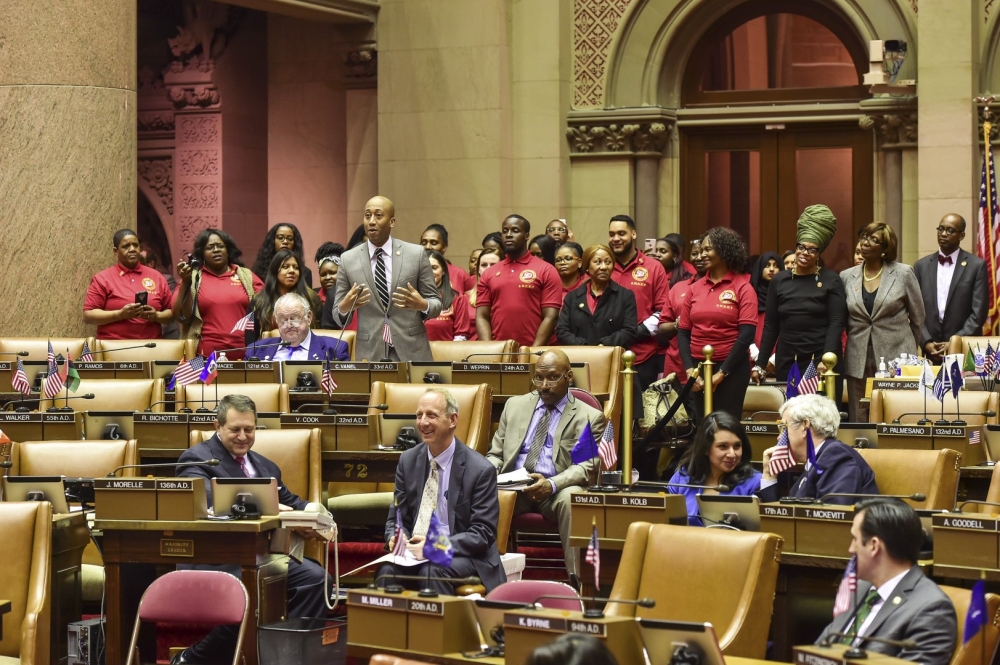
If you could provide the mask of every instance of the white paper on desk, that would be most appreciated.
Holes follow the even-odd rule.
[[[499,474],[497,478],[498,488],[508,490],[517,490],[522,489],[534,483],[534,479],[530,477],[526,469],[523,467],[507,473]]]
[[[382,563],[393,563],[400,566],[409,567],[417,566],[425,561],[419,560],[408,550],[404,556],[397,556],[390,552],[347,573],[342,574],[341,577],[349,577],[362,570]]]

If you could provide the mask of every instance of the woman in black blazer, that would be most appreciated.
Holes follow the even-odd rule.
[[[610,248],[604,245],[595,245],[588,248],[583,254],[583,265],[590,277],[590,281],[567,293],[557,322],[556,331],[559,343],[563,345],[620,346],[627,349],[639,339],[638,321],[635,297],[630,290],[619,287],[611,278],[614,266],[614,260]]]

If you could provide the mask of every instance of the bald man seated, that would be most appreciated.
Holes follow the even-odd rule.
[[[487,458],[501,474],[524,468],[535,481],[517,496],[515,515],[536,512],[558,523],[566,568],[572,584],[579,589],[575,549],[569,546],[570,524],[570,496],[588,485],[597,461],[593,459],[582,464],[573,464],[570,452],[578,440],[586,424],[590,423],[595,440],[600,440],[606,424],[603,413],[573,397],[569,390],[573,377],[569,359],[562,350],[549,350],[538,359],[533,380],[534,392],[507,400]]]

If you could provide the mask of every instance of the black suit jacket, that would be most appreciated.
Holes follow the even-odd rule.
[[[219,466],[190,466],[181,468],[178,475],[182,477],[205,478],[208,505],[212,507],[211,485],[210,478],[236,478],[245,477],[238,463],[223,445],[216,433],[211,438],[183,452],[178,461],[185,462],[206,461],[212,459],[220,460]],[[280,503],[291,507],[296,510],[303,510],[308,502],[295,495],[282,484],[280,470],[276,464],[251,449],[247,455],[260,477],[272,477],[277,480]]]
[[[938,314],[937,291],[938,251],[915,262],[913,269],[921,291],[926,314],[921,334],[921,347],[929,341],[947,342],[952,335],[969,336],[980,335],[987,316],[989,290],[986,265],[983,260],[960,249],[949,289],[944,320],[939,320]]]
[[[591,286],[587,283],[566,294],[557,322],[556,331],[560,345],[620,346],[629,349],[639,338],[639,333],[636,301],[633,292],[611,281],[598,301],[596,312],[590,313],[586,295]]]
[[[841,493],[877,495],[879,492],[872,469],[856,451],[839,440],[829,440],[820,447],[816,465],[798,478],[792,486],[789,496],[797,498],[819,498],[830,493]],[[777,484],[758,491],[758,495],[763,502],[771,502],[779,500]],[[830,497],[825,503],[848,505],[856,503],[859,499],[850,497]]]
[[[450,473],[448,500],[449,537],[456,557],[470,558],[488,592],[505,582],[506,578],[496,543],[496,529],[499,516],[499,507],[495,468],[485,458],[456,439],[456,447]],[[418,514],[424,487],[430,468],[427,446],[422,443],[400,455],[395,478],[395,506],[389,509],[384,538],[388,540],[395,534],[395,514],[398,507],[405,534],[409,537]]]

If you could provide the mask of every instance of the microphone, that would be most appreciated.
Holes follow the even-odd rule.
[[[914,501],[926,501],[926,495],[922,493],[915,493],[908,495],[897,494],[896,495],[872,494],[830,492],[817,499],[813,499],[810,503],[819,504],[824,503],[827,497],[835,496],[859,498],[869,498],[876,497],[883,498],[906,499]]]
[[[719,491],[719,493],[728,493],[732,488],[728,485],[723,484],[715,485],[706,485],[682,483],[656,482],[654,481],[641,481],[635,484],[637,489],[649,488],[664,489],[670,487]]]
[[[43,397],[38,398],[33,398],[12,400],[4,403],[0,410],[7,410],[7,407],[13,404],[24,404],[34,402],[40,402],[45,399],[50,399]],[[88,393],[83,395],[78,395],[66,397],[57,397],[52,399],[66,400],[73,399],[95,399],[95,393]],[[26,407],[21,406],[16,409],[17,412],[26,412],[30,410]],[[46,410],[53,413],[58,408],[53,406]]]
[[[154,341],[140,345],[109,349],[104,349],[92,351],[92,355],[108,353],[113,353],[121,351],[138,349],[143,348],[155,348],[158,346]]]
[[[864,643],[872,642],[909,650],[918,648],[917,643],[911,639],[898,640],[872,636],[862,636],[835,632],[831,632],[824,637],[820,644],[823,647],[831,647],[834,639],[843,639],[860,640]],[[868,657],[866,652],[859,647],[854,647],[844,652],[843,657],[846,659],[860,659]]]
[[[204,461],[168,463],[123,465],[116,468],[111,472],[106,475],[110,478],[116,477],[118,471],[133,468],[158,468],[188,466],[217,466],[221,463],[217,458]]]
[[[749,417],[743,419],[743,422],[751,422],[757,415],[762,414],[767,414],[771,415],[780,416],[781,415],[779,411],[762,410],[751,413]]]
[[[392,578],[396,580],[449,582],[457,586],[472,585],[478,585],[482,584],[482,579],[476,576],[459,577],[455,578],[451,577],[440,577],[420,575],[399,575],[390,573],[377,576],[374,582],[367,587],[370,589],[377,589],[378,582],[383,579]],[[384,588],[384,592],[392,594],[401,593],[405,590],[401,585],[395,584],[390,585],[388,583]],[[438,595],[434,591],[428,588],[424,588],[417,593],[422,597],[435,597]]]
[[[942,416],[946,415],[963,416],[973,416],[992,417],[996,416],[996,411],[992,410],[983,410],[985,411],[971,412],[946,412],[941,414]],[[899,415],[896,419],[892,421],[892,424],[900,424],[903,417],[911,415],[917,415],[924,416],[923,412],[906,412]],[[939,420],[934,423],[939,426],[951,424],[946,421]]]
[[[524,353],[515,352],[499,353],[475,353],[463,358],[461,362],[468,362],[470,358],[477,357],[489,356],[493,357],[498,356],[521,356],[523,355],[540,356],[544,353],[541,351],[534,351],[536,352]]]
[[[27,357],[30,353],[27,351],[19,351],[15,352],[0,352],[0,356],[8,356],[6,355],[15,356]]]
[[[602,602],[606,604],[612,603],[634,605],[646,608],[651,608],[655,607],[656,603],[654,599],[647,597],[636,599],[627,599],[623,600],[617,599],[605,598],[594,596],[579,596],[580,601]],[[604,614],[603,610],[592,608],[583,612],[585,618],[603,618]],[[555,595],[542,595],[535,598],[532,604],[537,604],[539,600],[548,599],[572,600],[571,597]]]
[[[216,351],[217,354],[224,354],[228,352],[241,351],[249,349],[253,349],[254,355],[252,355],[248,358],[244,358],[244,360],[253,361],[260,361],[261,359],[255,355],[258,348],[258,345],[261,340],[257,340],[251,344],[243,347],[237,347],[219,350]],[[282,340],[275,346],[275,349],[287,347],[292,343]],[[224,360],[227,362],[232,362],[227,359]]]
[[[337,403],[331,402],[329,406],[334,407],[349,408],[353,407],[362,408],[374,408],[383,411],[388,410],[389,406],[386,404],[381,404],[367,405],[359,402],[353,403]],[[300,405],[295,409],[294,413],[305,413],[307,412],[302,410],[307,407],[311,407],[315,406],[326,407],[326,404],[322,403],[305,403]],[[326,415],[337,415],[335,413]]]
[[[163,404],[173,404],[175,400],[162,400],[151,403],[148,407],[143,410],[143,412],[148,413],[152,412],[153,407]]]
[[[1000,503],[996,502],[992,502],[981,500],[966,500],[957,506],[957,511],[961,512],[964,507],[969,504],[981,505],[985,505],[997,507],[1000,507]],[[1,462],[0,466],[2,466]]]

